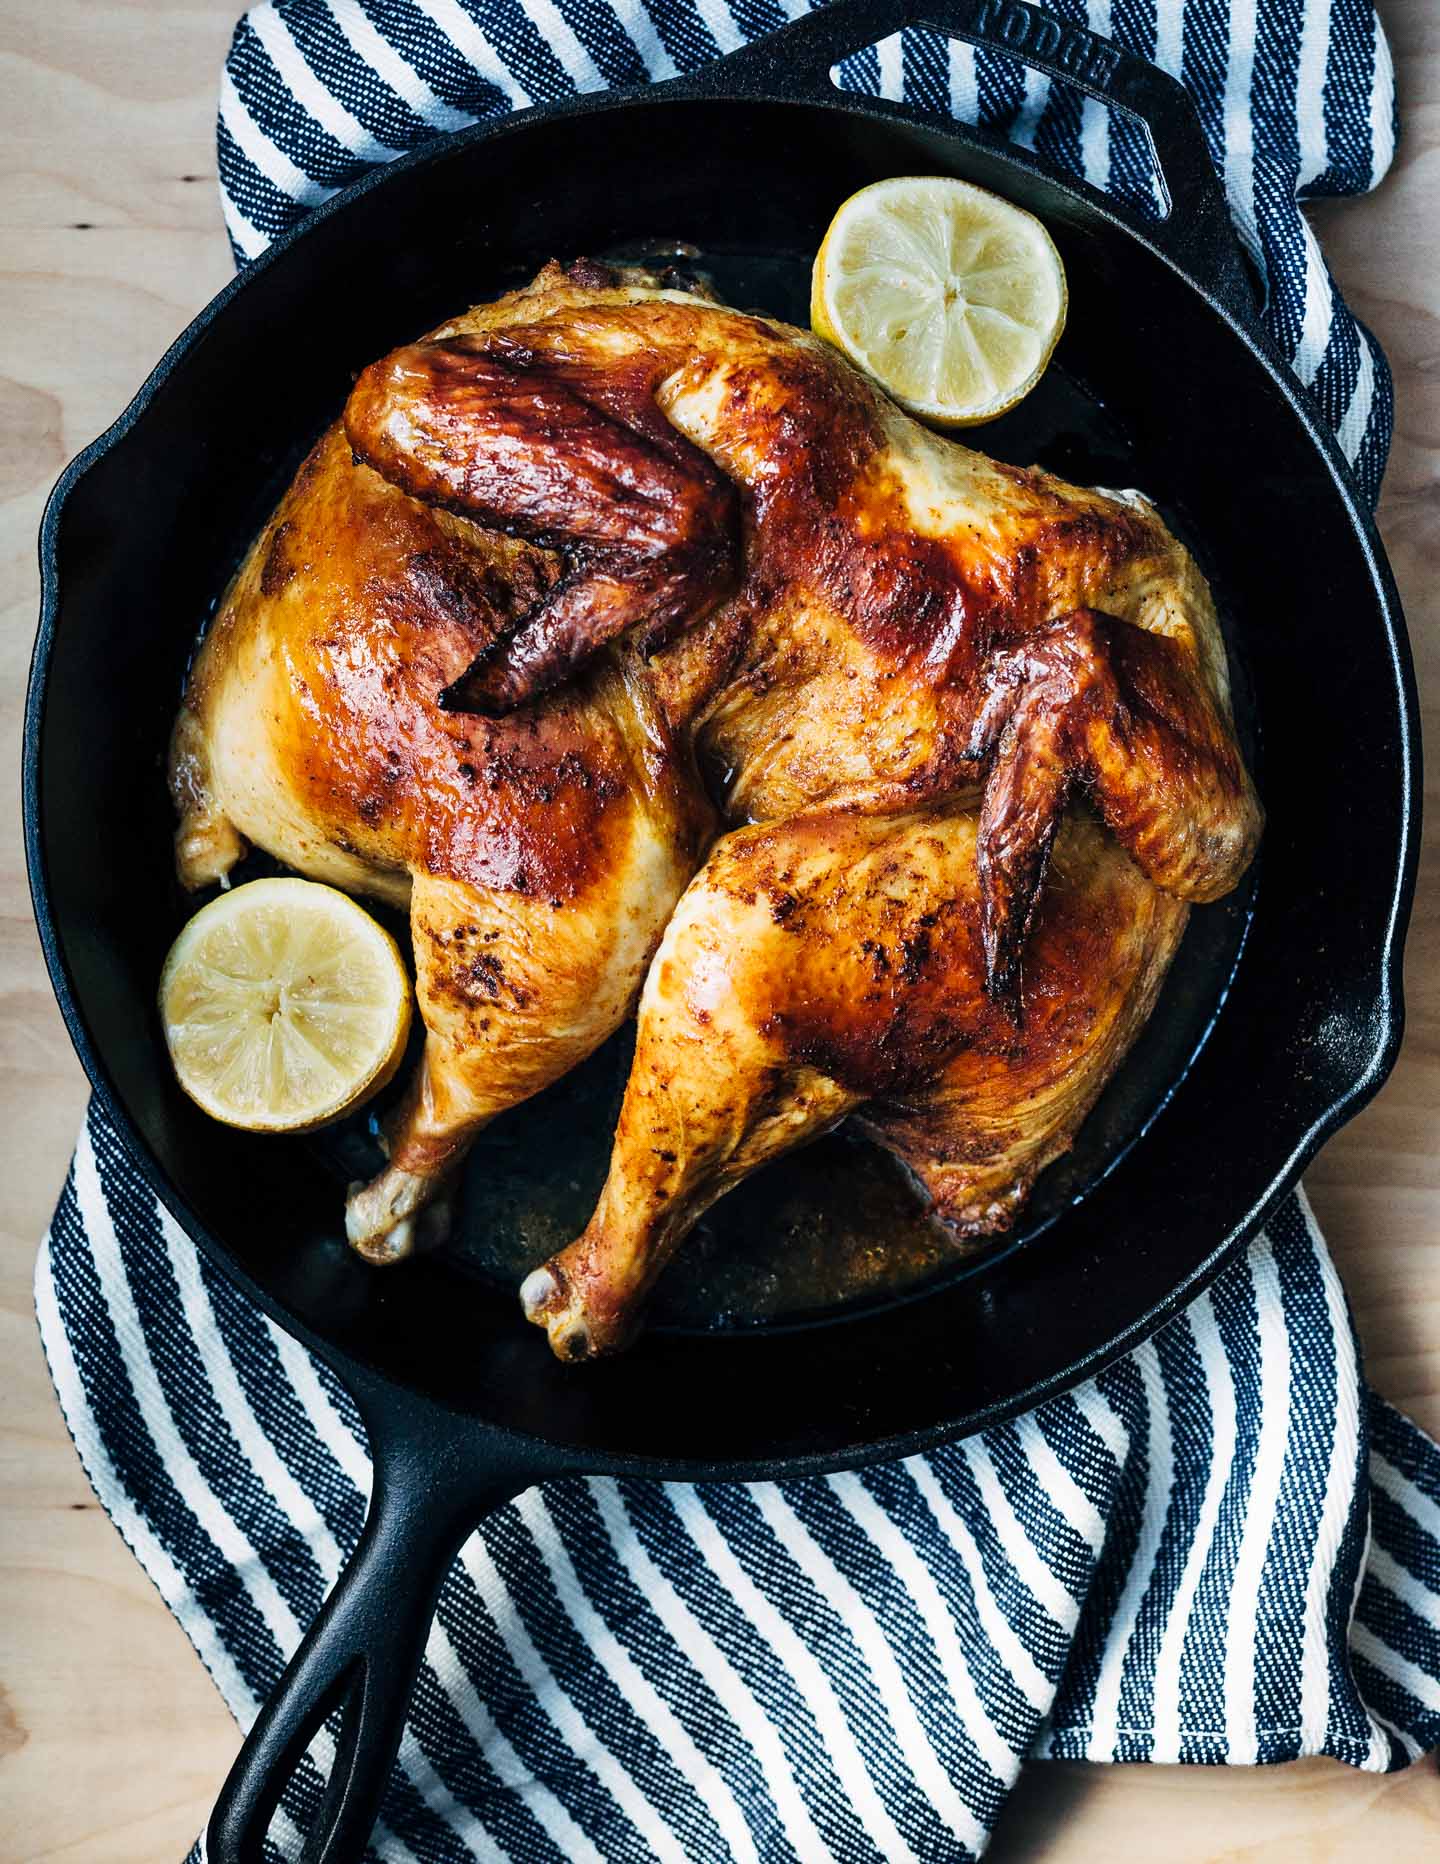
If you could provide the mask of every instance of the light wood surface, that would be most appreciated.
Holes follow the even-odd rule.
[[[90,1494],[55,1405],[33,1325],[30,1272],[84,1105],[84,1085],[51,999],[33,934],[13,802],[0,837],[0,1229],[0,1861],[151,1864],[184,1856],[237,1744],[236,1730],[201,1665]],[[25,674],[36,615],[35,534],[45,494],[65,461],[118,413],[177,331],[230,274],[215,190],[212,120],[217,76],[238,0],[3,0],[0,12],[0,762],[13,798]],[[1260,1864],[1415,1864],[1440,1857],[1440,1781],[1432,1761],[1378,1780],[1323,1761],[1261,1771],[1050,1765],[1029,1767],[990,1854],[997,1864],[1211,1864],[1241,1858]],[[1431,0],[1391,0],[1383,7],[1398,65],[1405,138],[1395,172],[1377,196],[1316,214],[1342,287],[1387,348],[1396,377],[1400,415],[1381,522],[1407,607],[1432,747],[1440,747],[1440,13]],[[1408,961],[1409,1034],[1397,1072],[1376,1103],[1328,1147],[1307,1180],[1356,1309],[1373,1383],[1440,1434],[1440,812],[1431,775],[1425,853]]]

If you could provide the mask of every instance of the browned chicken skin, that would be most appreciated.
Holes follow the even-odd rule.
[[[426,1056],[390,1128],[390,1165],[348,1204],[350,1239],[373,1261],[402,1258],[438,1219],[457,1165],[480,1126],[575,1066],[640,1002],[637,1048],[604,1194],[586,1233],[526,1281],[523,1303],[563,1357],[581,1358],[624,1343],[657,1273],[703,1209],[757,1165],[852,1114],[909,1164],[952,1225],[972,1234],[1006,1226],[1041,1168],[1063,1150],[1151,1009],[1192,901],[1219,898],[1246,869],[1260,814],[1230,726],[1225,658],[1208,590],[1192,560],[1139,495],[1092,492],[994,462],[922,430],[811,336],[633,276],[610,280],[587,264],[478,310],[368,369],[251,551],[198,658],[171,755],[181,878],[198,886],[227,872],[249,838],[305,873],[410,906]]]

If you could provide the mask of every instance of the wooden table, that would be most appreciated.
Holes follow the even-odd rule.
[[[30,1272],[84,1105],[85,1087],[51,998],[34,938],[15,819],[8,815],[0,851],[0,1132],[3,1136],[0,1395],[0,1860],[151,1864],[185,1854],[237,1745],[236,1729],[199,1662],[90,1494],[54,1402],[32,1320]],[[64,463],[120,410],[176,332],[230,275],[215,189],[212,122],[217,76],[238,0],[10,0],[0,13],[0,566],[0,729],[13,797],[24,682],[36,614],[35,534],[45,494]],[[1252,1861],[1413,1864],[1440,1856],[1440,1782],[1432,1762],[1378,1780],[1323,1761],[1261,1771],[1032,1765],[990,1852],[997,1864]],[[1399,71],[1405,138],[1395,171],[1376,197],[1317,213],[1331,262],[1350,300],[1386,345],[1396,376],[1400,414],[1381,521],[1408,610],[1432,746],[1440,745],[1440,19],[1432,0],[1390,0],[1384,8]],[[1376,1103],[1329,1146],[1306,1181],[1354,1302],[1374,1384],[1440,1433],[1440,881],[1439,814],[1432,775],[1426,853],[1408,955],[1410,1030],[1398,1070]]]

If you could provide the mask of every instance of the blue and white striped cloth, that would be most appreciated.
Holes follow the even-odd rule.
[[[373,1855],[380,1860],[947,1863],[979,1854],[1025,1756],[1258,1764],[1324,1753],[1374,1771],[1402,1766],[1440,1741],[1440,1449],[1364,1387],[1344,1295],[1302,1197],[1286,1199],[1250,1252],[1154,1341],[1079,1390],[963,1445],[866,1472],[781,1485],[681,1487],[603,1480],[556,1482],[503,1509],[469,1541],[446,1586]],[[93,1109],[36,1273],[38,1314],[58,1393],[96,1492],[247,1725],[358,1537],[371,1477],[358,1417],[331,1377],[208,1269],[141,1183],[114,1132]],[[223,79],[219,148],[227,223],[241,260],[365,168],[433,136],[533,101],[691,68],[801,10],[796,0],[282,0],[243,19]],[[1094,0],[1088,11],[1056,5],[1182,74],[1199,102],[1242,235],[1267,281],[1270,330],[1333,423],[1363,484],[1376,490],[1391,430],[1384,358],[1338,299],[1296,198],[1366,191],[1385,173],[1394,141],[1390,59],[1370,7],[1357,0]],[[1133,129],[999,63],[920,33],[848,61],[847,83],[983,121],[1142,203],[1150,184]],[[293,1858],[321,1777],[308,1761],[284,1798],[270,1856]]]

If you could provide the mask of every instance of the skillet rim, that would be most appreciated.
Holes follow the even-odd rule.
[[[1396,692],[1401,789],[1394,886],[1376,967],[1375,1044],[1351,1084],[1314,1117],[1272,1175],[1270,1185],[1195,1268],[1147,1311],[1060,1370],[969,1414],[839,1450],[720,1462],[576,1449],[511,1429],[371,1366],[313,1330],[251,1277],[232,1251],[190,1210],[129,1114],[81,1012],[51,901],[40,795],[40,760],[62,579],[59,534],[67,500],[89,472],[137,427],[175,369],[250,283],[284,260],[309,233],[395,178],[555,121],[650,106],[725,103],[709,71],[634,90],[609,90],[532,108],[443,137],[369,173],[311,211],[231,279],[172,342],[121,414],[65,467],[49,496],[40,527],[41,613],[29,673],[23,733],[22,811],[28,876],[38,933],[50,981],[73,1045],[104,1111],[117,1127],[147,1186],[191,1239],[248,1300],[327,1363],[356,1395],[373,1429],[388,1405],[451,1417],[535,1463],[672,1480],[759,1480],[838,1470],[921,1452],[996,1424],[1079,1384],[1153,1335],[1210,1284],[1235,1253],[1251,1240],[1324,1143],[1374,1096],[1393,1068],[1404,1034],[1403,951],[1418,869],[1420,816],[1419,706],[1400,596],[1371,513],[1356,489],[1336,438],[1263,333],[1216,287],[1193,276],[1136,215],[1081,180],[1061,175],[1027,151],[971,125],[940,123],[923,111],[850,93],[794,98],[763,85],[727,99],[744,107],[823,112],[885,124],[911,122],[963,144],[976,146],[1076,200],[1112,234],[1136,241],[1216,316],[1259,364],[1319,456],[1363,553]]]

